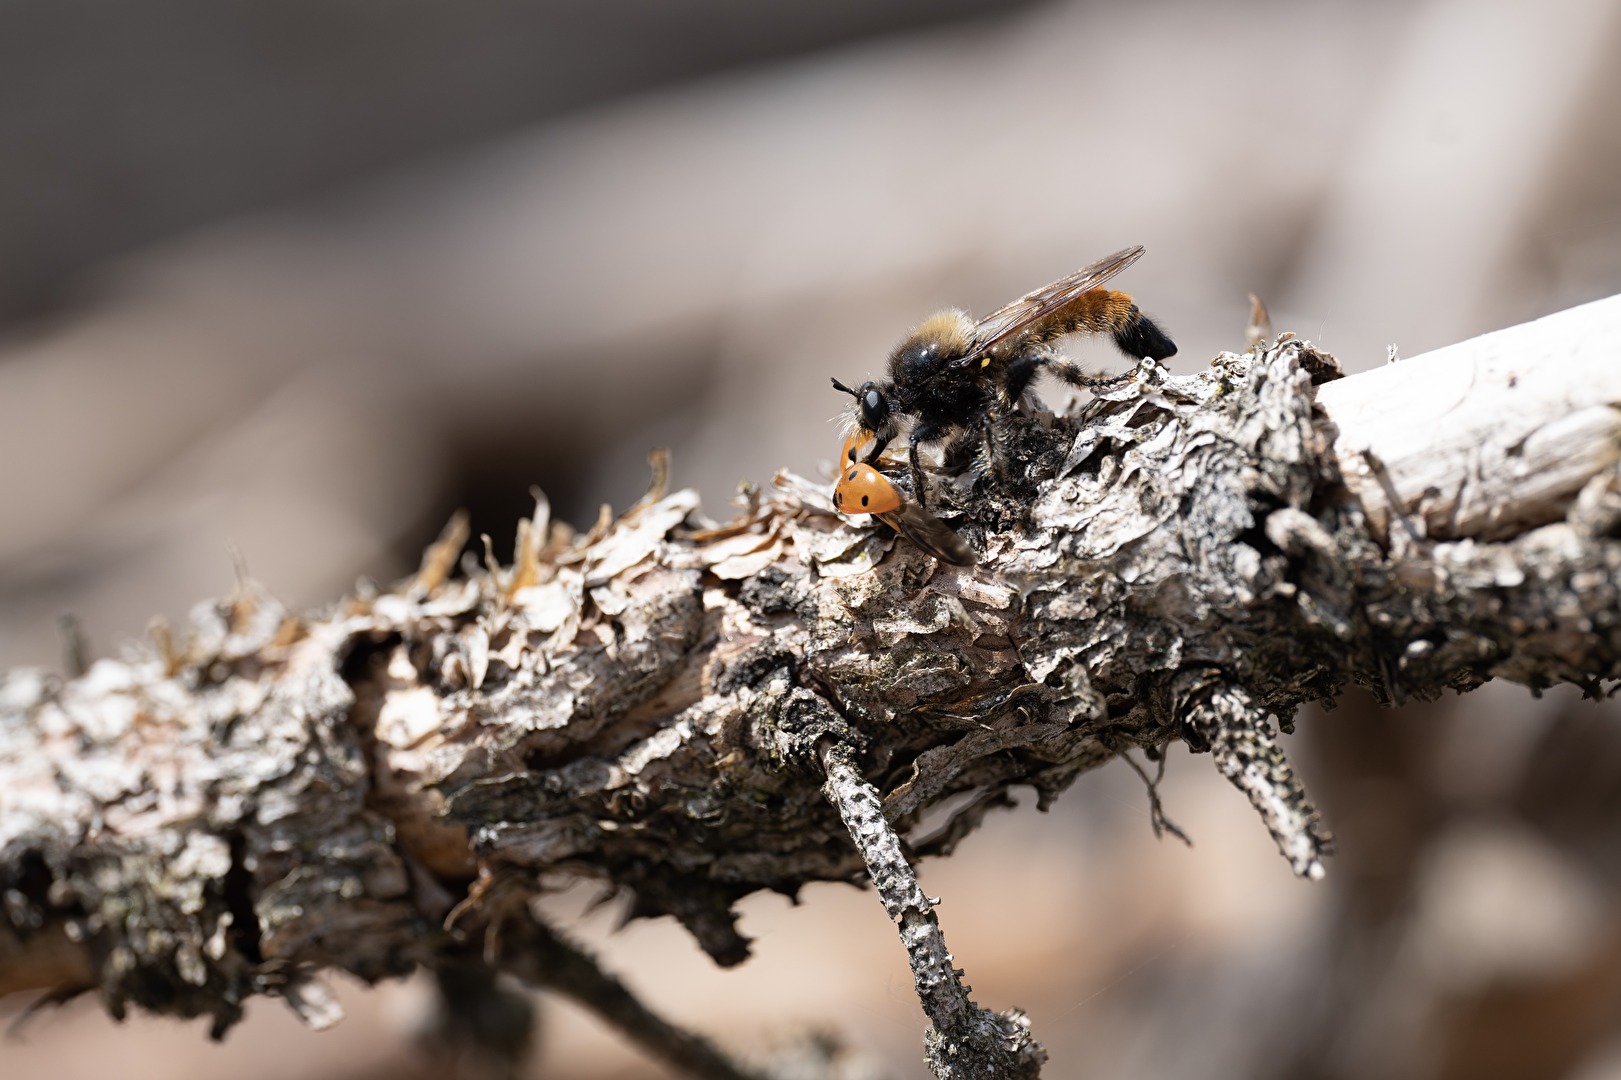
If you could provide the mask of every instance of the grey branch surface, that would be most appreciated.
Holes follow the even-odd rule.
[[[389,589],[365,588],[321,613],[293,615],[247,582],[228,600],[198,606],[184,636],[165,632],[72,678],[18,670],[0,684],[0,990],[96,991],[115,1016],[132,1006],[231,1025],[250,994],[279,994],[312,1025],[336,1019],[316,975],[337,968],[369,980],[478,960],[582,999],[693,1076],[745,1075],[699,1038],[669,1029],[530,912],[533,897],[582,876],[628,893],[634,915],[673,914],[721,965],[748,955],[731,907],[759,888],[791,894],[811,880],[873,881],[908,950],[929,1021],[928,1054],[939,1075],[1036,1075],[1042,1055],[1020,1013],[983,1011],[968,998],[910,862],[949,851],[1020,784],[1048,805],[1077,775],[1129,750],[1186,740],[1246,794],[1297,874],[1320,877],[1328,840],[1275,739],[1303,702],[1326,702],[1354,682],[1390,704],[1505,678],[1538,688],[1569,681],[1596,695],[1621,672],[1621,298],[1340,381],[1334,361],[1290,337],[1177,378],[1152,363],[1072,416],[1009,416],[997,434],[1008,476],[937,476],[931,505],[979,551],[977,568],[945,567],[869,520],[835,516],[824,488],[785,474],[724,525],[703,518],[695,494],[662,490],[579,537],[538,510],[521,528],[515,566],[456,562],[464,536],[453,526],[415,576]],[[949,799],[954,812],[927,836],[918,834],[923,813]]]

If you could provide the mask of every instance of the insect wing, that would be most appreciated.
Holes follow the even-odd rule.
[[[1026,295],[979,321],[975,328],[973,349],[953,363],[958,367],[967,366],[999,343],[1046,319],[1082,294],[1102,285],[1135,262],[1145,252],[1141,245],[1124,249]]]
[[[972,548],[961,536],[929,512],[907,499],[898,510],[875,515],[926,553],[952,565],[971,566],[978,561]]]

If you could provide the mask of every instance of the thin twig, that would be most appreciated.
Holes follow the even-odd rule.
[[[1038,1077],[1047,1055],[1031,1034],[1027,1016],[1017,1009],[1000,1014],[975,1006],[946,946],[930,898],[923,893],[903,849],[902,840],[885,818],[877,790],[864,778],[848,745],[835,742],[825,745],[820,759],[827,776],[823,794],[835,805],[862,857],[886,912],[895,920],[913,972],[918,998],[932,1026],[925,1035],[925,1056],[939,1080],[992,1077],[1013,1079]]]
[[[1332,850],[1332,838],[1322,829],[1319,817],[1275,740],[1270,719],[1245,691],[1222,680],[1219,673],[1212,672],[1188,677],[1189,688],[1182,692],[1182,717],[1190,743],[1211,753],[1220,772],[1245,793],[1296,874],[1314,881],[1326,875],[1322,858]]]
[[[655,1014],[615,977],[602,969],[591,954],[571,943],[535,917],[512,917],[503,928],[502,967],[527,982],[557,992],[583,1005],[658,1060],[696,1080],[763,1080],[763,1076],[739,1065],[702,1036],[684,1030]]]

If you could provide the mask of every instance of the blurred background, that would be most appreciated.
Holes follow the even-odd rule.
[[[742,479],[765,483],[779,466],[825,476],[838,441],[830,376],[860,381],[922,315],[951,304],[981,313],[1121,246],[1149,249],[1121,281],[1181,345],[1180,371],[1243,345],[1249,290],[1267,299],[1276,327],[1317,341],[1353,372],[1621,290],[1621,2],[1470,0],[853,3],[332,0],[5,0],[0,23],[0,668],[63,662],[58,617],[72,612],[100,652],[232,586],[235,559],[293,607],[328,603],[363,577],[403,575],[452,510],[464,505],[504,551],[537,483],[576,525],[640,495],[649,446],[673,447],[675,483],[696,486],[717,518]],[[1121,764],[1086,777],[1046,816],[1026,806],[997,818],[923,879],[982,1004],[1028,1008],[1057,1078],[1621,1078],[1621,730],[1613,707],[1491,686],[1467,697],[1387,712],[1352,692],[1333,713],[1304,715],[1289,746],[1341,844],[1325,884],[1296,882],[1244,801],[1200,759],[1172,753],[1165,806],[1197,846],[1153,840],[1141,781]],[[663,1012],[747,1053],[813,1025],[841,1033],[881,1076],[921,1078],[921,1020],[898,942],[872,894],[832,885],[743,903],[756,957],[721,973],[667,920],[614,931],[614,911],[578,917],[586,896],[559,897],[556,914]],[[350,1020],[318,1035],[266,1000],[218,1047],[197,1026],[139,1017],[116,1027],[88,1000],[33,1020],[0,1046],[0,1073],[9,1078],[402,1078],[447,1075],[415,1049],[430,992],[411,983],[341,991]],[[667,1075],[572,1007],[547,999],[533,1076],[636,1080]],[[1079,354],[1118,371],[1120,357],[1083,342]]]

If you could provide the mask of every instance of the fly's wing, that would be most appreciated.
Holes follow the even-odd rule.
[[[958,367],[968,366],[996,345],[1047,319],[1082,294],[1102,285],[1140,258],[1144,251],[1143,246],[1133,246],[1111,255],[1024,296],[978,322],[975,327],[973,348],[953,364]]]
[[[971,566],[978,561],[972,548],[962,537],[932,514],[908,499],[903,502],[899,510],[876,515],[926,553],[952,565]]]

